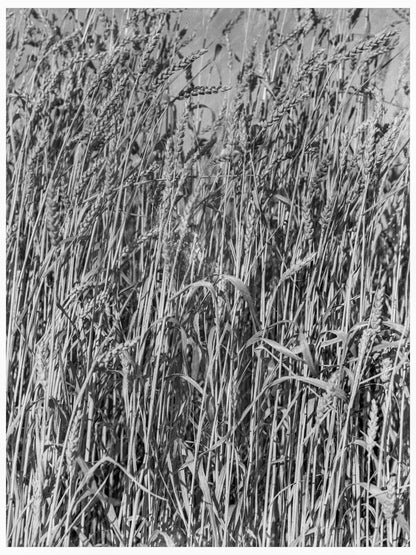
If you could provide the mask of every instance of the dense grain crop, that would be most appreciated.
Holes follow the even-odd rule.
[[[9,546],[407,546],[409,542],[409,210],[408,52],[402,40],[409,32],[409,13],[405,9],[388,10],[388,27],[372,31],[372,10],[204,10],[207,34],[203,40],[183,24],[189,14],[180,10],[55,10],[7,10],[7,539]],[[210,42],[210,28],[221,29]]]

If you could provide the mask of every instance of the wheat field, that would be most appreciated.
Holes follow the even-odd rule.
[[[7,422],[6,441],[8,546],[57,547],[79,546],[392,547],[409,546],[409,90],[409,10],[391,9],[384,28],[374,33],[372,9],[285,9],[203,10],[206,37],[186,28],[187,9],[34,9],[7,9],[7,104],[6,108],[7,202]]]

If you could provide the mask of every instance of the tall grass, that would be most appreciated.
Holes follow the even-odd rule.
[[[388,28],[372,35],[364,10],[256,10],[244,13],[224,25],[221,44],[203,44],[182,26],[182,14],[174,10],[33,10],[8,10],[7,181],[7,533],[10,546],[126,546],[149,545],[239,546],[407,546],[409,541],[409,234],[408,61],[399,39],[408,24],[407,10],[397,10]],[[262,37],[246,36],[243,57],[234,39],[250,16],[263,28]],[[385,77],[392,59],[403,58],[397,77],[395,101],[387,103]],[[218,25],[221,10],[204,14],[210,25]],[[219,73],[214,70],[220,55],[226,61]],[[295,24],[287,31],[283,19],[291,16]]]

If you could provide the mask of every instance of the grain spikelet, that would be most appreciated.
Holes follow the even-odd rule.
[[[367,431],[366,438],[366,444],[369,450],[372,450],[375,444],[375,441],[378,429],[378,423],[377,425],[378,415],[378,408],[376,400],[372,399]]]
[[[191,250],[191,261],[195,256],[197,260],[201,265],[204,261],[204,255],[201,243],[199,239],[198,234],[194,232],[193,235],[193,240]]]
[[[371,312],[370,321],[370,327],[375,333],[379,333],[381,330],[382,318],[382,314],[384,303],[384,287],[380,287],[377,291],[375,295]]]
[[[298,262],[292,266],[285,272],[283,274],[280,280],[280,284],[281,283],[301,270],[306,267],[310,265],[317,255],[316,251],[315,253],[308,255],[302,260]]]
[[[311,211],[312,201],[311,197],[308,195],[304,197],[302,204],[302,216],[304,235],[306,241],[311,241],[313,237],[313,233],[314,229]]]
[[[185,57],[179,61],[165,69],[157,78],[155,81],[154,87],[157,88],[163,84],[175,73],[180,70],[185,69],[189,66],[200,57],[208,52],[208,49],[203,48],[190,55]]]
[[[398,507],[397,490],[397,476],[394,474],[392,474],[387,484],[386,493],[385,498],[384,496],[381,504],[384,515],[386,519],[391,519],[394,517]]]
[[[321,214],[320,219],[321,233],[324,233],[328,228],[331,222],[332,215],[334,210],[336,200],[336,196],[334,192],[331,192],[327,198],[327,200]]]
[[[328,409],[332,408],[333,402],[336,398],[336,393],[339,386],[340,371],[336,370],[330,377],[328,381],[328,387],[324,394],[319,398],[317,410],[317,419],[320,420],[324,417]]]
[[[42,510],[43,492],[43,475],[41,467],[39,467],[38,470],[34,476],[32,486],[33,484],[32,503],[32,531],[31,529],[32,542],[36,542],[41,522],[42,522],[41,514]]]
[[[388,389],[393,369],[392,360],[388,357],[386,357],[382,359],[381,366],[381,372],[380,379],[385,389]]]
[[[45,389],[47,382],[48,363],[49,355],[48,342],[48,338],[46,333],[37,344],[35,348],[34,362],[35,366],[35,376],[36,384]]]
[[[315,175],[313,179],[310,184],[310,194],[312,195],[312,199],[316,194],[320,193],[320,189],[322,181],[326,178],[329,168],[333,158],[332,154],[328,153],[322,160],[319,164]]]
[[[245,232],[244,239],[244,251],[248,256],[251,243],[252,239],[255,220],[255,210],[253,205],[251,205],[248,210],[248,214],[247,219]]]
[[[66,447],[65,455],[68,472],[71,473],[74,467],[79,448],[80,434],[82,426],[82,422],[83,412],[82,404],[79,404],[75,412],[70,429],[68,435],[68,439]]]
[[[59,206],[57,196],[57,189],[55,183],[50,183],[47,194],[46,201],[46,219],[47,227],[51,241],[53,247],[57,247],[61,241],[60,228],[60,221]]]
[[[363,331],[363,333],[359,343],[358,351],[358,355],[357,368],[361,368],[365,355],[367,348],[371,340],[374,336],[374,331],[370,328],[368,328]]]

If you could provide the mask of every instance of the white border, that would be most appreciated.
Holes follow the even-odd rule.
[[[276,1],[278,2],[265,1],[259,2],[259,5],[254,5],[253,1],[249,2],[243,1],[221,2],[221,8],[313,8],[321,9],[328,8],[334,9],[351,8],[411,8],[414,4],[410,2],[398,2],[397,6],[391,1],[382,0],[378,1],[374,0],[367,0],[364,4],[358,0],[344,2],[334,5],[334,1],[327,0],[314,3],[302,1]],[[176,2],[156,1],[153,0],[141,5],[136,2],[126,1],[119,6],[115,6],[113,2],[104,1],[102,2],[71,2],[70,6],[76,8],[139,8],[143,7],[154,8],[213,8],[218,7],[218,3],[204,2],[188,2],[180,1]],[[29,8],[33,7],[33,3],[25,2],[19,2],[15,4],[8,3],[5,7],[10,9]],[[43,1],[38,8],[53,8],[66,9],[56,5],[56,2],[47,1]]]
[[[6,395],[6,294],[5,256],[6,230],[6,189],[4,185],[1,189],[0,216],[2,224],[0,232],[3,247],[0,252],[1,267],[0,282],[1,299],[0,320],[1,355],[3,362],[1,376],[1,388],[3,403],[0,419],[1,423],[1,447],[5,446],[5,435],[6,423],[5,419]],[[333,1],[305,2],[263,2],[258,6],[253,6],[253,2],[221,2],[221,8],[246,8],[259,7],[282,8],[361,8],[390,8],[397,7],[411,9],[411,30],[416,30],[416,10],[410,2],[400,2],[396,7],[392,1],[366,1],[364,7],[362,1],[343,2],[335,6]],[[34,3],[20,2],[16,4],[9,3],[0,11],[1,49],[0,75],[2,84],[0,96],[0,119],[3,132],[3,139],[0,150],[3,175],[4,180],[6,164],[5,135],[6,125],[4,108],[6,104],[6,79],[5,70],[6,50],[5,46],[6,26],[6,9],[31,8]],[[416,300],[413,275],[414,261],[414,248],[411,252],[410,328],[411,346],[411,367],[415,366],[413,359],[415,340]],[[416,144],[415,137],[414,107],[415,63],[415,36],[410,32],[411,68],[410,72],[411,86],[411,128],[410,137],[412,146]],[[2,502],[0,504],[0,546],[6,547],[5,520],[5,473],[6,457],[1,460],[0,490]],[[416,433],[414,401],[416,390],[415,381],[416,377],[411,376],[411,470],[412,484],[414,480],[415,445]],[[365,550],[367,548],[268,548],[281,550],[287,553],[299,554],[299,550],[306,549],[311,553],[327,550],[331,552],[353,553]],[[169,7],[182,8],[195,8],[196,2],[185,2],[147,1],[145,7],[163,8]],[[114,8],[114,2],[87,2],[71,2],[71,7],[80,8],[93,7]],[[416,510],[414,488],[411,488],[411,521],[415,522]],[[166,548],[140,548],[141,552],[154,554],[167,553]],[[399,548],[372,548],[370,553],[385,554]],[[411,216],[410,231],[410,240],[413,247],[415,238],[415,225]],[[234,548],[243,551],[252,551],[258,554],[269,550],[265,548]],[[36,548],[11,548],[16,553],[26,553],[35,552]],[[224,548],[198,548],[198,552],[217,553]],[[123,2],[122,8],[144,7],[136,2]],[[40,8],[57,8],[56,2],[41,2]],[[118,553],[128,551],[130,548],[106,548],[105,552],[114,551]],[[411,176],[416,175],[415,158],[414,154],[411,158]],[[198,3],[198,8],[216,8],[214,3]],[[42,553],[50,553],[57,549],[63,549],[65,553],[66,548],[42,548]],[[415,192],[410,188],[411,207],[415,206]],[[95,548],[77,548],[76,553],[87,552]],[[193,550],[195,548],[175,548],[177,552]],[[410,537],[414,541],[415,533]],[[73,553],[73,547],[67,550]],[[2,454],[6,451],[1,449]]]

